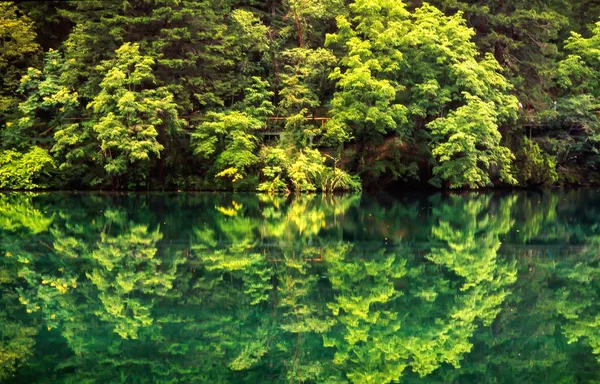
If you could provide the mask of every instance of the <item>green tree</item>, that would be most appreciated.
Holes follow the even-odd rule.
[[[27,66],[33,64],[40,48],[36,41],[36,34],[31,20],[19,10],[17,6],[8,2],[1,2],[0,8],[0,119],[5,120],[9,114],[13,112],[18,102],[15,92],[19,85],[19,80],[24,73]]]
[[[94,171],[93,163],[90,158],[94,157],[93,139],[78,121],[81,111],[79,95],[68,78],[70,72],[73,66],[73,60],[65,61],[61,52],[50,49],[45,55],[44,65],[42,70],[30,67],[27,72],[21,79],[21,83],[18,91],[26,97],[18,106],[19,118],[7,123],[7,128],[4,132],[5,143],[11,147],[26,150],[33,146],[42,146],[49,149],[55,158],[57,167],[61,171],[54,173],[56,179],[68,179],[72,177],[82,177],[85,181]],[[54,186],[59,186],[60,182],[55,180]]]
[[[33,147],[30,151],[24,154],[10,150],[0,152],[0,189],[33,189],[46,187],[48,185],[39,182],[40,178],[47,178],[54,165],[54,161],[46,151],[38,147]]]
[[[260,162],[257,153],[259,139],[256,132],[265,126],[267,117],[273,114],[273,105],[269,99],[272,94],[268,89],[268,83],[255,76],[254,84],[246,89],[246,96],[243,102],[224,112],[212,112],[207,115],[208,120],[199,124],[192,136],[194,140],[195,153],[205,158],[214,157],[213,165],[215,177],[221,177],[228,178],[234,183],[250,175],[250,170]]]
[[[403,89],[393,77],[403,59],[402,53],[398,48],[398,39],[409,30],[406,21],[409,14],[402,2],[364,0],[360,0],[350,3],[351,19],[341,16],[337,18],[338,33],[327,36],[326,46],[341,45],[344,54],[339,63],[344,67],[336,67],[329,77],[337,81],[338,91],[334,94],[330,112],[332,119],[328,124],[328,138],[337,145],[353,138],[357,146],[353,164],[350,168],[352,172],[369,172],[376,176],[386,171],[386,165],[376,161],[373,165],[371,160],[388,133],[396,133],[402,138],[406,136],[407,108],[397,100],[397,92]]]
[[[588,39],[574,31],[566,41],[565,48],[569,54],[565,59],[559,62],[556,77],[557,84],[562,92],[557,102],[558,117],[566,132],[560,136],[560,142],[564,149],[559,152],[558,160],[559,168],[566,168],[565,173],[575,173],[570,177],[577,182],[582,182],[586,178],[585,169],[592,171],[599,169],[600,159],[597,154],[599,139],[598,132],[600,125],[596,111],[598,107],[597,99],[600,95],[600,78],[597,74],[600,63],[595,53],[600,45],[600,22],[592,28],[592,34]],[[573,162],[574,155],[578,159]],[[595,175],[591,175],[592,179],[595,180]]]
[[[537,143],[525,137],[521,146],[521,150],[516,155],[516,171],[518,180],[520,185],[550,185],[558,180],[558,175],[556,171],[556,158],[545,152],[541,149]]]
[[[512,185],[514,181],[510,168],[513,157],[510,151],[500,144],[501,137],[498,127],[516,119],[517,99],[510,94],[511,86],[501,73],[501,68],[491,54],[480,58],[472,40],[474,31],[466,26],[461,13],[447,18],[436,8],[426,4],[414,12],[412,27],[405,40],[407,86],[412,94],[409,100],[409,108],[413,122],[418,127],[425,126],[430,130],[431,138],[428,144],[432,151],[434,177],[430,182],[437,184],[447,181],[452,188],[467,186],[473,188],[490,184],[490,173],[493,166],[498,167],[500,180]],[[418,145],[427,145],[421,141]]]
[[[501,135],[497,129],[498,114],[495,104],[491,102],[486,103],[476,96],[467,95],[469,100],[465,106],[461,106],[446,117],[437,119],[429,124],[433,137],[432,154],[436,157],[439,164],[433,171],[435,176],[430,182],[439,186],[442,181],[448,182],[451,188],[469,187],[475,188],[492,184],[489,175],[492,166],[498,166],[500,170],[500,179],[512,185],[517,182],[511,172],[511,167],[514,156],[509,149],[500,145]]]
[[[124,43],[139,44],[140,55],[151,57],[153,61],[154,88],[164,88],[171,94],[179,114],[192,118],[212,112],[240,101],[243,97],[244,90],[253,83],[252,76],[258,73],[263,54],[267,49],[266,28],[255,14],[245,9],[232,9],[230,3],[210,0],[177,2],[159,0],[152,5],[139,3],[117,2],[73,3],[71,7],[59,10],[59,15],[76,25],[63,45],[67,59],[76,62],[70,72],[70,78],[76,83],[84,105],[94,99],[100,91],[100,85],[106,74],[100,64],[105,60],[111,60],[116,49]],[[160,183],[179,188],[212,187],[215,181],[207,166],[202,161],[194,159],[193,148],[187,135],[169,136],[169,132],[158,125],[158,140],[163,147],[160,159],[152,162],[151,176]],[[95,174],[91,179],[96,184],[102,183],[106,176]],[[93,154],[96,161],[103,157]]]
[[[149,168],[153,159],[160,157],[161,150],[165,147],[157,140],[159,127],[166,127],[167,132],[174,134],[181,128],[182,122],[179,118],[172,94],[163,87],[156,88],[152,85],[155,80],[152,68],[154,61],[151,57],[141,55],[137,44],[126,43],[117,50],[115,60],[104,62],[98,69],[106,74],[100,85],[102,90],[88,106],[93,112],[93,130],[97,136],[105,162],[104,168],[109,176],[114,178],[119,186],[118,177],[123,176],[131,177],[127,182],[146,185]]]
[[[563,0],[541,1],[536,0],[529,2],[526,7],[518,1],[509,0],[477,1],[433,0],[433,4],[450,13],[462,11],[466,19],[476,32],[474,39],[481,53],[492,53],[501,66],[507,69],[506,75],[514,86],[516,94],[523,105],[533,107],[541,119],[551,108],[552,95],[549,91],[552,86],[552,79],[560,53],[561,37],[568,26],[576,4]]]
[[[517,99],[509,94],[510,85],[500,73],[500,65],[489,55],[479,61],[475,45],[471,40],[475,32],[466,26],[461,14],[447,17],[434,7],[426,4],[409,14],[402,2],[366,0],[353,2],[350,7],[353,16],[352,23],[343,17],[338,18],[338,33],[329,37],[329,44],[344,43],[346,49],[340,63],[348,68],[342,73],[339,68],[331,75],[338,79],[339,90],[332,101],[332,120],[329,124],[329,135],[341,141],[354,137],[357,150],[353,160],[362,162],[362,171],[369,167],[374,176],[390,172],[396,179],[404,173],[417,178],[417,160],[426,161],[433,165],[436,186],[447,181],[451,187],[475,187],[490,184],[489,174],[493,166],[498,166],[500,179],[510,184],[514,182],[510,169],[513,156],[510,150],[500,145],[499,126],[516,118]],[[391,161],[380,154],[386,146],[397,147],[398,151]],[[407,150],[412,143],[416,148],[411,154],[420,153],[416,160]],[[372,146],[370,153],[365,152],[365,147]],[[431,152],[422,150],[430,146]]]

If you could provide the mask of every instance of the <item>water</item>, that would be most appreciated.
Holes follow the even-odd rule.
[[[583,383],[599,381],[600,327],[600,191],[579,191],[446,195],[415,194],[277,197],[224,194],[0,194],[0,381],[10,383],[153,383],[157,382],[264,383],[276,382],[363,383]]]

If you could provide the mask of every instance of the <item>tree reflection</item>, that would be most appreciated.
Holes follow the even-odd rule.
[[[599,354],[597,289],[598,275],[596,211],[579,207],[580,192],[569,192],[563,196],[548,194],[402,196],[401,200],[385,196],[277,196],[216,194],[180,195],[90,195],[20,194],[0,195],[0,379],[10,382],[60,381],[69,382],[114,380],[144,382],[325,382],[383,383],[401,381],[480,382],[486,380],[529,382],[536,376],[566,381],[597,380],[595,354]],[[555,257],[553,245],[570,244],[565,256]]]

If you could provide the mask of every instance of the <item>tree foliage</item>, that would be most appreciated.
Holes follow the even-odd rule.
[[[11,150],[0,152],[0,189],[33,189],[46,187],[48,185],[40,182],[40,178],[47,177],[54,166],[54,162],[51,156],[44,150],[38,147],[34,147],[25,154]]]
[[[159,157],[164,147],[158,140],[159,129],[174,134],[180,129],[181,125],[172,94],[164,87],[154,88],[153,84],[155,80],[152,69],[154,61],[151,57],[139,55],[139,45],[126,43],[116,50],[116,59],[105,62],[97,69],[106,74],[100,85],[101,91],[86,107],[92,110],[93,130],[100,145],[101,152],[105,160],[104,168],[109,176],[114,177],[132,173],[143,181],[146,177],[146,173],[152,160]],[[130,168],[134,168],[136,172],[130,172]]]
[[[19,81],[24,72],[24,68],[36,61],[33,58],[40,52],[40,47],[36,40],[36,33],[31,19],[24,15],[22,11],[15,5],[8,2],[1,2],[0,8],[0,118],[10,117],[10,114],[13,110],[18,99],[15,96],[15,91],[19,85]]]
[[[133,2],[111,1],[1,4],[0,13],[0,99],[0,134],[2,149],[25,153],[37,146],[47,151],[55,163],[49,188],[148,189],[205,189],[295,191],[378,189],[400,184],[457,188],[477,188],[488,186],[597,183],[600,167],[597,104],[599,92],[597,49],[600,27],[595,19],[599,10],[593,1],[537,0],[525,4],[516,0],[472,1],[461,0],[403,1],[378,0],[172,1]],[[544,181],[527,177],[535,159],[524,154],[531,150],[543,161]]]

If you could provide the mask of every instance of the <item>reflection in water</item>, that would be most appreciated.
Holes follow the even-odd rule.
[[[588,205],[600,197],[594,190],[579,190],[570,192],[454,195],[300,196],[287,198],[258,195],[206,194],[97,195],[93,194],[0,194],[0,382],[289,382],[342,383],[437,382],[441,383],[528,382],[589,382],[600,380],[600,275],[598,207]]]

